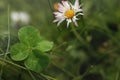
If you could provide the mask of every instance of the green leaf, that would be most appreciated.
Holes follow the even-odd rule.
[[[41,51],[44,52],[51,50],[53,46],[53,42],[48,41],[44,40],[44,41],[39,42],[35,48],[36,49]]]
[[[26,26],[22,28],[21,28],[18,33],[19,40],[23,43],[29,45],[29,46],[33,46],[37,44],[37,42],[39,42],[41,40],[39,32],[36,28],[30,26]]]
[[[37,52],[35,52],[29,55],[29,56],[25,61],[25,66],[29,69],[39,73],[47,67],[49,63],[49,58],[47,56]]]
[[[10,54],[12,55],[10,55],[12,59],[16,61],[20,61],[26,59],[28,56],[30,52],[30,51],[24,44],[18,43],[12,46],[10,51],[11,53]]]

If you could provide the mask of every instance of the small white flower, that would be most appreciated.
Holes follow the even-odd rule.
[[[11,18],[14,24],[20,21],[21,22],[25,24],[28,24],[30,20],[30,17],[28,13],[24,12],[19,12],[13,11],[11,14]]]
[[[11,14],[11,18],[13,22],[18,22],[19,20],[19,16],[18,12],[12,12]]]
[[[76,17],[79,15],[83,15],[82,11],[84,11],[79,7],[81,7],[79,3],[79,0],[76,0],[73,6],[69,1],[65,0],[67,1],[62,1],[62,3],[58,3],[58,10],[54,12],[55,18],[56,19],[52,22],[58,22],[57,25],[57,26],[61,25],[59,24],[65,20],[67,21],[67,28],[72,21],[75,25],[76,26],[78,26],[77,21],[78,20],[80,20]]]
[[[30,18],[28,14],[29,13],[24,12],[20,12],[19,14],[21,22],[23,22],[27,24],[28,23],[29,23]]]

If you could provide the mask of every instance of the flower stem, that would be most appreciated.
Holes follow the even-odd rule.
[[[53,13],[53,9],[51,5],[50,0],[48,0],[48,3],[51,10]]]
[[[9,54],[10,42],[10,24],[9,26],[10,22],[9,16],[10,10],[9,4],[8,6],[8,14],[7,12],[8,18],[8,41],[7,46],[6,53],[4,53],[4,59],[6,59],[7,55],[8,52]],[[2,64],[0,72],[0,77],[2,77],[3,69],[4,66]]]
[[[115,80],[119,80],[119,76],[120,74],[118,70],[115,77]]]
[[[72,31],[76,37],[81,43],[85,44],[84,40],[80,37],[78,33],[75,29],[73,25],[71,26],[72,30]]]

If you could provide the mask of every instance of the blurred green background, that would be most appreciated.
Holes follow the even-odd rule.
[[[66,28],[66,23],[64,22],[58,27],[57,28],[56,23],[53,23],[54,17],[53,13],[51,9],[56,2],[60,2],[60,0],[50,0],[51,8],[50,7],[48,0],[0,0],[0,50],[1,48],[0,54],[2,54],[2,50],[5,51],[7,46],[7,36],[8,16],[10,19],[10,24],[9,24],[11,32],[11,45],[12,45],[17,42],[18,42],[17,33],[20,28],[26,25],[29,25],[34,26],[40,30],[41,35],[45,36],[48,39],[54,42],[54,47],[51,53],[49,56],[51,59],[51,63],[46,70],[42,72],[42,73],[50,76],[55,78],[54,80],[120,80],[120,0],[81,0],[84,16],[82,16],[78,22],[79,26],[80,27],[76,27],[76,29],[79,34],[87,45],[90,45],[89,48],[81,42],[79,42],[72,32],[71,28]],[[0,60],[0,65],[4,65],[5,67],[3,71],[2,80],[32,80],[29,75],[27,71],[25,71],[5,62]],[[18,12],[16,13],[24,12],[29,18],[30,19],[26,22],[22,21],[18,21],[14,22],[11,16],[13,12]],[[37,74],[38,73],[33,72],[33,74],[36,78],[36,80],[51,80],[53,79],[46,79],[45,76]],[[10,8],[9,16],[8,13],[8,4]],[[69,0],[70,2],[74,2],[74,0]],[[19,62],[14,62],[20,64],[22,64]]]

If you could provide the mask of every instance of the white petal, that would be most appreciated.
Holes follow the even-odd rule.
[[[67,19],[67,27],[68,29],[69,25],[72,21],[71,19]]]
[[[62,13],[58,13],[60,14],[56,14],[55,17],[59,16],[57,17],[62,16],[65,14]]]
[[[83,11],[80,7],[82,6],[79,4],[79,0],[76,0],[73,6],[71,7],[75,10],[76,14],[78,12],[82,12]]]
[[[83,13],[79,13],[81,15],[85,15]]]
[[[78,9],[78,12],[82,12],[83,10],[82,9]]]
[[[61,25],[59,24],[65,20],[64,14],[61,12],[55,12],[52,14],[55,14],[55,20],[52,22],[58,22],[57,25],[57,26]]]
[[[63,6],[67,9],[70,9],[70,5],[68,1],[62,1]]]
[[[57,15],[61,15],[63,13],[57,12],[53,12],[53,14]]]
[[[61,19],[65,19],[65,17],[63,16],[57,16],[56,19],[61,20]]]
[[[78,26],[77,22],[78,18],[77,19],[75,15],[73,18],[74,19],[72,19],[76,27],[77,26]]]
[[[56,19],[52,21],[54,22],[54,23],[59,21],[60,20]]]
[[[78,21],[74,20],[73,21],[76,27],[77,26],[78,26],[77,22]]]
[[[58,27],[60,24],[61,23],[66,19],[61,19],[57,24]]]
[[[61,12],[65,12],[66,10],[66,9],[62,4],[58,3],[58,11]]]
[[[83,13],[79,13],[75,16],[84,15]]]
[[[80,8],[79,1],[80,0],[76,0],[74,6],[75,9],[79,9]]]
[[[55,18],[60,18],[64,17],[64,14],[59,12],[55,12],[52,14],[55,14]]]
[[[52,22],[58,22],[66,18],[63,16],[58,16],[60,17],[56,17],[56,19]]]

